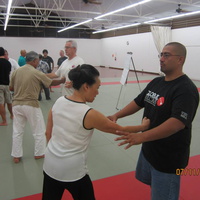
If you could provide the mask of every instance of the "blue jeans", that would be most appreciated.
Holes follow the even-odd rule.
[[[179,199],[180,181],[180,177],[179,175],[161,172],[155,169],[145,158],[142,152],[141,150],[136,169],[136,179],[137,179],[142,182],[151,186],[151,200],[177,200]]]

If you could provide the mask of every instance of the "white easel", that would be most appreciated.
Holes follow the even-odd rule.
[[[121,83],[121,87],[117,103],[116,108],[118,110],[119,110],[118,106],[122,90],[122,88],[125,87],[123,86],[127,84],[128,76],[131,64],[132,63],[135,73],[137,81],[140,91],[141,91],[141,90],[138,77],[137,75],[135,66],[133,61],[132,54],[134,53],[130,52],[127,52],[127,55],[125,61],[124,67],[121,78],[120,83]]]

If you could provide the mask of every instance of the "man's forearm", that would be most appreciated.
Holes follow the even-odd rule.
[[[135,113],[142,108],[138,106],[135,102],[136,101],[133,101],[131,102],[121,110],[115,114],[117,118],[122,118],[126,116],[128,116]]]
[[[54,73],[50,73],[46,74],[46,76],[52,79],[54,78],[58,78],[58,76]]]
[[[186,126],[181,121],[175,118],[170,118],[164,122],[160,125],[156,127],[149,130],[145,131],[141,133],[129,133],[121,131],[117,131],[117,135],[123,135],[115,139],[116,141],[121,140],[125,140],[121,142],[120,141],[119,146],[126,144],[129,144],[124,148],[127,149],[131,147],[131,146],[141,144],[141,143],[153,141],[161,139],[166,138],[176,133],[184,128]]]
[[[165,138],[170,136],[185,128],[185,125],[179,120],[175,118],[171,117],[160,125],[152,129],[145,131],[142,133],[141,134],[142,142],[147,142],[156,140]]]
[[[66,82],[65,81],[64,79],[60,79],[58,80],[52,80],[51,86],[54,86],[59,85]]]

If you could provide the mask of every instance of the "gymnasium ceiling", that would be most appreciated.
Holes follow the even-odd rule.
[[[93,19],[92,21],[79,27],[75,27],[74,29],[81,29],[85,31],[90,31],[105,29],[132,24],[137,22],[142,23],[149,20],[176,15],[183,13],[195,11],[200,11],[200,1],[196,0],[153,0],[147,3],[104,17],[98,20],[94,20],[94,18],[101,15],[126,6],[139,2],[141,0],[95,0],[101,4],[84,3],[85,0],[13,0],[11,11],[8,23],[7,30],[12,27],[20,27],[27,28],[34,31],[35,30],[50,29],[54,29],[57,31],[71,25],[85,21],[89,19]],[[3,30],[7,9],[8,0],[0,0],[0,26]]]

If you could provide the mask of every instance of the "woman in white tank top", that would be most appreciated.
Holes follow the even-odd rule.
[[[85,102],[93,102],[98,92],[100,85],[99,73],[97,69],[90,65],[84,64],[73,69],[69,73],[69,78],[71,81],[75,92],[70,96],[62,96],[56,101],[49,113],[46,134],[48,145],[46,149],[44,164],[43,171],[44,169],[43,200],[60,200],[65,189],[66,189],[70,192],[75,200],[95,200],[95,197],[91,180],[89,176],[86,162],[87,158],[87,151],[94,128],[104,132],[116,134],[117,130],[132,132],[138,132],[147,129],[149,125],[149,120],[145,118],[140,126],[129,126],[123,127],[113,122],[96,110],[89,107]]]

